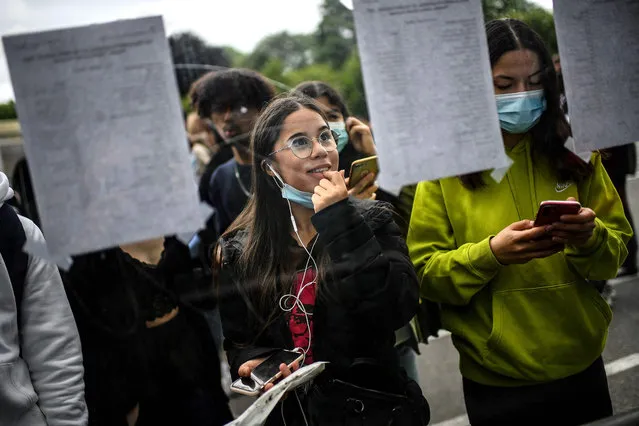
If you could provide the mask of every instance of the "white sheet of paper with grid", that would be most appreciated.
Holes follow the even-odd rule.
[[[162,17],[149,17],[74,28],[4,37],[3,39],[37,201],[48,246],[52,255],[72,255],[169,234],[191,232],[203,226],[196,187],[189,164],[188,151],[180,103]]]
[[[379,154],[380,170],[380,185],[384,188],[398,188],[405,184],[508,166],[508,159],[505,153],[498,120],[481,5],[477,0],[443,0],[424,2],[409,0],[354,0],[354,14],[368,105]]]
[[[612,1],[592,0],[566,1],[554,1],[554,14],[561,64],[576,152],[583,153],[639,141],[639,0],[616,0]]]

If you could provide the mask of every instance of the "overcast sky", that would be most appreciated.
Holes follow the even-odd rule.
[[[285,30],[294,33],[307,33],[313,31],[320,19],[319,8],[322,0],[116,0],[96,1],[90,7],[87,0],[0,0],[0,36],[4,35],[82,25],[152,15],[163,15],[168,34],[188,30],[195,32],[208,42],[215,45],[229,45],[248,53],[260,39],[269,34]],[[0,102],[4,102],[13,97],[3,50],[0,43]],[[533,0],[547,9],[552,9],[552,0]]]

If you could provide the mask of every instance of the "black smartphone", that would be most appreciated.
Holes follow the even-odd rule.
[[[251,378],[262,387],[277,380],[281,375],[279,367],[282,363],[290,367],[295,362],[301,362],[305,356],[301,353],[287,350],[279,350],[271,355],[254,369],[251,374]]]

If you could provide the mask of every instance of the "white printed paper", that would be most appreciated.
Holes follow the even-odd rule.
[[[639,0],[585,0],[573,1],[562,0],[554,2],[554,16],[569,113],[577,152],[581,153],[630,143],[639,140]]]
[[[47,244],[44,240],[38,241],[27,239],[22,249],[26,253],[32,256],[38,257],[48,262],[54,263],[61,269],[65,271],[69,270],[73,263],[73,259],[71,257],[63,255],[51,255],[47,246]]]
[[[232,422],[227,424],[227,426],[256,426],[263,425],[277,404],[286,393],[293,390],[299,386],[310,381],[324,371],[326,362],[317,362],[301,368],[279,383],[255,401],[242,415]],[[290,397],[294,398],[296,396],[292,395]]]
[[[479,0],[444,0],[421,2],[413,0],[354,0],[354,14],[368,104],[380,158],[380,186],[397,188],[410,183],[508,166],[508,158],[504,151],[493,88],[481,4]]]
[[[508,158],[507,165],[503,167],[493,169],[490,175],[493,180],[498,183],[500,183],[506,175],[513,163],[512,159]]]
[[[170,234],[197,231],[203,224],[196,187],[193,182],[180,104],[167,41],[161,16],[60,30],[13,36],[3,38],[38,206],[51,255],[72,255]]]

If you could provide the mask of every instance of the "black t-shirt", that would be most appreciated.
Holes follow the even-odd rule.
[[[214,155],[202,174],[199,186],[199,193],[201,201],[206,201],[208,197],[209,191],[209,187],[212,175],[218,167],[230,160],[233,156],[232,147],[229,145],[222,147],[218,153]]]
[[[207,201],[214,209],[216,231],[220,236],[239,215],[245,206],[252,190],[251,185],[251,165],[239,165],[234,158],[219,167],[211,176]]]

